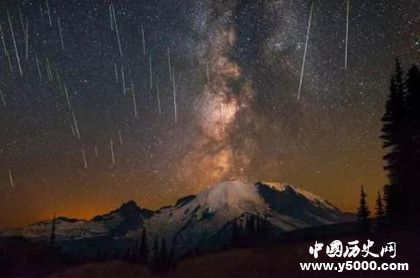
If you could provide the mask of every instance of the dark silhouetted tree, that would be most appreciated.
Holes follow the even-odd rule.
[[[132,240],[128,246],[128,247],[124,254],[123,252],[122,260],[134,263],[139,261],[139,251],[140,245],[138,240]]]
[[[231,227],[231,236],[230,247],[237,248],[249,247],[259,242],[268,237],[269,232],[270,228],[270,224],[268,221],[268,217],[266,213],[263,218],[261,215],[249,214],[244,217],[244,223],[242,224],[239,219],[235,219],[230,223]]]
[[[159,257],[159,248],[158,239],[158,235],[155,235],[153,250],[154,253],[152,254],[154,254],[152,259],[155,260]]]
[[[140,262],[147,262],[148,256],[148,251],[149,251],[147,239],[146,229],[144,228],[142,232],[142,233],[139,252],[139,258]]]
[[[376,217],[381,218],[382,218],[386,215],[385,214],[383,206],[382,197],[380,192],[379,190],[377,194],[376,205]]]
[[[385,168],[388,174],[389,182],[384,188],[385,213],[389,224],[399,224],[408,223],[408,219],[415,217],[417,212],[420,208],[420,202],[417,200],[420,193],[420,86],[420,72],[418,67],[413,65],[408,72],[406,80],[403,77],[403,72],[397,59],[395,72],[391,79],[390,94],[386,104],[386,110],[382,119],[383,123],[382,133],[381,137],[384,141],[382,146],[387,150],[387,154],[383,157],[386,163]]]
[[[358,220],[361,228],[362,232],[368,232],[370,229],[369,217],[370,213],[367,203],[366,198],[367,197],[362,184],[361,188],[360,199],[359,207],[357,213]]]
[[[382,226],[384,220],[385,214],[384,208],[383,206],[382,197],[380,191],[378,190],[377,196],[375,210],[376,208],[376,222],[377,226]]]
[[[255,225],[255,232],[257,240],[262,240],[268,237],[270,224],[268,220],[268,216],[266,212],[264,215],[265,216],[258,215],[256,216]]]
[[[237,220],[236,219],[231,222],[232,235],[231,238],[231,246],[234,248],[242,247],[243,246],[243,242],[242,237],[241,227]]]
[[[407,220],[417,216],[420,207],[418,199],[420,192],[420,73],[419,68],[414,64],[408,71],[406,82],[406,126],[405,131],[407,137],[404,142],[407,150],[403,163],[405,178],[404,183],[401,187],[403,217],[405,217],[404,222],[408,222]]]
[[[175,269],[176,265],[176,252],[175,243],[173,243],[171,249],[170,254],[169,252],[170,267],[171,269]],[[198,255],[199,255],[199,252],[195,253]]]
[[[50,239],[50,246],[54,247],[55,246],[56,236],[56,216],[54,213],[54,216],[52,220],[51,228]]]
[[[406,116],[404,94],[404,85],[401,66],[397,58],[396,63],[395,72],[391,79],[390,88],[390,93],[385,108],[385,113],[382,118],[383,125],[381,137],[383,140],[383,147],[388,151],[384,158],[386,164],[384,168],[387,172],[389,180],[388,184],[384,186],[384,198],[386,206],[385,211],[389,222],[395,222],[399,214],[401,199],[400,189],[404,179],[404,170],[402,162],[405,151],[404,150],[404,119]]]
[[[253,215],[248,216],[246,222],[245,229],[245,233],[248,239],[248,242],[250,242],[254,241],[257,235],[256,224],[256,219],[255,215],[251,214]]]
[[[162,239],[160,251],[159,258],[159,260],[162,265],[163,266],[167,264],[169,258],[168,251],[165,239]]]
[[[150,261],[149,266],[150,270],[153,272],[167,272],[175,268],[175,258],[170,254],[174,254],[174,250],[169,253],[167,245],[165,239],[162,239],[160,249],[157,253],[156,251],[156,256]],[[156,240],[155,244],[158,241]]]

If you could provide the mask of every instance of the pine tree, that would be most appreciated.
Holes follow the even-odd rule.
[[[378,189],[378,192],[376,202],[376,217],[379,218],[383,218],[385,214],[382,201],[382,197],[380,192]]]
[[[154,249],[154,255],[153,260],[157,260],[157,259],[159,256],[159,248],[158,239],[158,235],[155,235],[154,244],[153,251]]]
[[[256,234],[255,219],[255,215],[251,215],[247,217],[246,224],[246,236],[248,237],[248,241],[250,241],[254,238]]]
[[[378,192],[376,202],[376,207],[375,205],[376,211],[376,220],[377,226],[382,226],[383,222],[383,221],[385,214],[383,206],[382,197],[380,192],[378,189]]]
[[[139,258],[140,262],[147,262],[148,258],[148,245],[147,240],[146,229],[144,228],[142,232],[141,240],[140,245],[141,243],[139,250]]]
[[[417,211],[420,209],[419,203],[417,199],[420,193],[420,112],[420,71],[417,66],[413,65],[409,70],[407,75],[406,86],[407,89],[406,94],[407,118],[406,116],[407,128],[406,127],[407,137],[405,142],[407,151],[403,163],[406,177],[404,186],[401,193],[404,201],[403,204],[404,214],[403,216],[409,219],[416,216]]]
[[[161,253],[159,249],[158,236],[156,233],[154,240],[153,249],[153,255],[149,261],[148,260],[148,265],[149,269],[153,272],[160,272],[161,270]]]
[[[233,248],[240,247],[240,237],[241,237],[238,224],[236,220],[233,220],[231,223],[232,234],[231,239],[231,245]]]
[[[263,239],[267,238],[269,234],[269,229],[270,223],[269,225],[268,216],[266,212],[261,220],[260,218],[259,233],[259,237]]]
[[[413,65],[410,69],[405,80],[404,79],[401,67],[397,59],[395,73],[391,79],[390,94],[386,106],[386,112],[382,119],[384,125],[382,131],[381,137],[384,141],[383,146],[388,151],[384,158],[386,164],[385,168],[388,174],[389,182],[384,188],[385,213],[389,224],[402,224],[407,223],[410,218],[415,217],[420,205],[417,199],[420,193],[420,151],[420,71],[418,67]]]
[[[137,262],[138,258],[138,244],[139,244],[137,240],[131,240],[126,251],[124,252],[122,256],[122,260],[127,261],[132,263]]]
[[[173,268],[174,268],[175,264],[174,261],[168,252],[168,250],[165,239],[162,239],[161,243],[160,250],[156,251],[155,249],[155,256],[152,261],[150,261],[149,267],[152,272],[166,272]],[[157,237],[156,235],[155,241],[155,245],[157,248]]]
[[[369,219],[370,212],[367,204],[366,197],[367,197],[362,184],[361,189],[360,202],[357,214],[359,223],[361,228],[362,232],[367,232],[370,230]]]
[[[56,216],[55,213],[52,221],[50,237],[50,244],[53,248],[55,246],[56,234]]]
[[[168,257],[169,259],[167,247],[165,239],[162,239],[161,243],[161,247],[159,257],[160,264],[163,269],[168,263]]]
[[[176,252],[175,245],[173,242],[172,246],[169,256],[170,263],[170,267],[171,269],[175,269],[176,267]],[[199,251],[195,254],[199,255]]]
[[[397,58],[396,62],[395,73],[391,78],[390,89],[390,93],[387,102],[386,101],[385,113],[382,119],[383,125],[381,137],[383,140],[383,147],[389,151],[387,153],[384,157],[386,164],[384,168],[387,172],[389,180],[388,184],[384,186],[385,213],[390,223],[394,223],[396,222],[401,209],[401,197],[400,190],[404,181],[404,166],[401,164],[406,153],[404,141],[404,120],[406,116],[404,95],[405,93],[405,85],[403,79],[401,66]]]

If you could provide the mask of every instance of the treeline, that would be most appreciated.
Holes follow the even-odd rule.
[[[154,242],[153,246],[149,247],[146,229],[143,229],[142,234],[140,240],[134,240],[129,246],[126,252],[122,258],[122,260],[127,261],[131,263],[137,263],[146,264],[152,272],[166,272],[175,269],[176,265],[176,259],[174,249],[174,245],[169,249],[165,239],[159,239],[158,235],[155,235]]]
[[[262,240],[268,237],[270,229],[270,224],[267,219],[267,215],[262,216],[258,215],[250,214],[248,215],[244,215],[244,219],[239,218],[232,221],[230,225],[231,225],[231,241],[229,247],[238,248],[248,247],[254,245],[258,243]]]
[[[92,255],[80,253],[75,257],[76,261],[84,262],[89,261],[95,261],[102,262],[116,260],[125,261],[134,264],[141,264],[147,266],[151,272],[167,272],[176,268],[177,260],[176,247],[174,243],[168,245],[166,239],[156,234],[153,236],[147,236],[147,230],[143,229],[140,237],[136,239],[131,239],[128,244],[125,243],[117,248],[111,246],[100,248],[93,246],[91,248],[99,248]],[[254,246],[264,241],[264,239],[268,238],[271,230],[271,225],[268,220],[266,215],[258,215],[246,213],[227,224],[228,235],[226,249],[235,248],[245,248]],[[55,214],[51,224],[49,248],[49,253],[53,255],[60,256],[60,243],[56,241],[56,218]],[[197,247],[192,253],[186,255],[198,255],[200,251]],[[154,238],[152,242],[151,238]]]
[[[148,243],[147,233],[146,229],[143,229],[140,239],[132,239],[125,250],[122,252],[108,248],[105,250],[99,250],[93,260],[100,261],[120,260],[132,263],[145,264],[153,272],[166,272],[175,268],[176,264],[176,259],[173,246],[169,252],[165,238],[159,239],[158,235],[155,235],[154,244],[150,247]],[[55,215],[52,221],[50,237],[50,253],[60,254],[59,247],[56,243],[56,218]],[[81,256],[79,259],[84,260]]]
[[[420,207],[419,197],[420,191],[420,71],[417,65],[412,65],[405,74],[397,58],[394,74],[391,77],[390,81],[389,94],[385,108],[385,112],[382,118],[383,127],[380,137],[383,141],[383,147],[386,151],[384,158],[385,164],[384,169],[386,170],[388,178],[388,182],[383,188],[383,199],[379,191],[376,203],[377,226],[386,225],[396,226],[407,225],[416,225],[416,214]],[[369,219],[370,212],[366,202],[366,194],[362,186],[358,213],[358,217],[363,231],[369,230]]]

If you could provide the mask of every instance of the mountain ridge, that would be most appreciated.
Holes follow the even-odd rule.
[[[264,219],[268,223],[273,234],[278,234],[292,230],[347,221],[349,217],[331,204],[317,196],[298,187],[283,183],[263,182],[247,183],[236,180],[228,180],[209,186],[196,195],[188,195],[180,198],[172,205],[163,207],[155,211],[139,207],[134,200],[123,203],[120,207],[105,214],[99,215],[87,220],[63,217],[56,217],[56,237],[58,242],[63,242],[101,238],[131,240],[140,238],[142,231],[146,229],[150,246],[156,237],[166,240],[169,248],[175,248],[180,256],[202,246],[209,246],[222,247],[231,241],[233,223],[244,222],[244,215],[250,216],[256,219]],[[0,232],[0,236],[20,236],[38,240],[48,240],[51,232],[52,220],[39,222],[20,228]]]

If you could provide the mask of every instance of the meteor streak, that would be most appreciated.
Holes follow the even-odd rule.
[[[17,46],[13,29],[13,26],[11,20],[10,15],[8,10],[6,10],[9,24],[13,41],[15,50],[16,57],[19,69],[20,75],[23,76],[20,60],[19,54],[18,51]]]
[[[306,58],[308,43],[310,32],[311,25],[313,12],[313,1],[311,4],[309,17],[308,22],[308,26],[307,30],[305,46],[304,50],[303,59],[300,77],[298,93],[297,99],[299,100],[301,95],[301,91],[304,73]]]
[[[349,22],[350,4],[350,0],[347,0],[346,18],[346,31],[345,48],[345,69],[347,69],[348,57],[348,48],[349,30]]]

